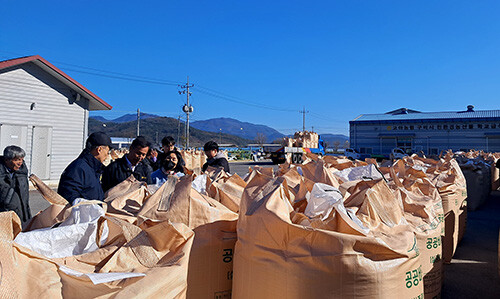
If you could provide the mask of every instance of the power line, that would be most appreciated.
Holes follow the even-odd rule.
[[[295,110],[281,108],[263,105],[261,104],[252,103],[248,101],[243,101],[236,98],[221,95],[211,92],[195,88],[198,92],[212,97],[217,98],[228,101],[241,104],[244,105],[258,108],[270,110],[288,112],[295,112]]]
[[[100,72],[100,73],[86,71],[63,67],[61,69],[74,72],[115,79],[136,82],[160,85],[175,86],[179,86],[180,82],[176,81],[152,78],[150,77],[140,76],[106,70],[95,68],[82,66],[59,61],[53,61],[57,63],[75,67]],[[266,105],[229,95],[210,88],[198,85],[192,89],[195,89],[201,93],[212,97],[239,104],[269,110],[287,112],[295,112],[296,110]],[[311,115],[319,119],[330,121],[333,120],[329,117],[312,112]],[[28,83],[12,82],[12,83],[31,85]],[[30,84],[34,86],[41,86],[45,87],[47,86]],[[11,53],[13,52],[0,51],[6,53]],[[61,89],[70,90],[65,88]]]
[[[122,80],[137,82],[154,84],[161,85],[165,85],[176,86],[179,84],[166,82],[161,81],[157,81],[141,79],[127,78],[127,77],[111,75],[102,74],[91,72],[78,70],[66,68],[60,68],[62,69],[75,72],[87,74],[104,77]]]

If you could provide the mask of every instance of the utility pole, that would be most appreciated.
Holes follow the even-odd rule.
[[[219,147],[222,143],[222,130],[220,127],[220,132],[219,136],[220,134],[219,138],[220,136],[219,141]]]
[[[298,112],[303,114],[303,130],[301,131],[305,132],[305,114],[310,112],[305,110],[305,106],[304,106],[302,111],[300,111]]]
[[[138,107],[137,112],[137,136],[140,136],[140,110]]]
[[[189,114],[193,112],[193,108],[191,105],[190,107],[189,98],[192,93],[188,90],[195,85],[193,84],[189,85],[189,77],[187,77],[187,81],[186,85],[180,85],[178,86],[184,90],[180,91],[179,90],[179,94],[186,94],[187,98],[187,104],[184,105],[182,109],[186,114],[186,149],[189,148]]]
[[[181,116],[179,114],[178,121],[178,126],[177,141],[177,145],[181,144],[179,143],[180,137],[180,120]]]

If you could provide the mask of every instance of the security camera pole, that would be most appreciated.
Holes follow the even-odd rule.
[[[187,96],[187,104],[185,104],[182,108],[183,112],[187,113],[186,114],[186,134],[185,132],[186,138],[186,144],[185,148],[188,149],[189,147],[189,114],[193,112],[193,108],[189,103],[189,98],[192,93],[188,90],[195,85],[193,84],[189,85],[189,77],[187,77],[187,81],[186,85],[180,85],[178,86],[184,90],[180,91],[179,90],[179,94],[186,94]]]

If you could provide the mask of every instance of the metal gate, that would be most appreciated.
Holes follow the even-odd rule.
[[[33,127],[32,136],[31,161],[30,171],[41,179],[49,179],[50,175],[51,153],[52,131],[52,127]]]

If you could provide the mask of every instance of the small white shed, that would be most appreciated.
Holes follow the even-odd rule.
[[[88,134],[88,110],[110,110],[112,107],[69,76],[41,57],[37,55],[2,61],[0,61],[0,156],[7,145],[16,145],[22,147],[26,152],[25,160],[30,172],[45,180],[58,180],[62,172],[68,164],[78,156],[83,148]]]

